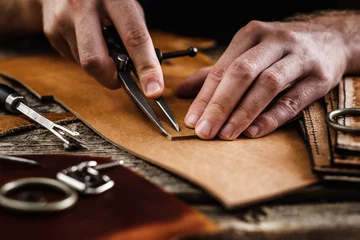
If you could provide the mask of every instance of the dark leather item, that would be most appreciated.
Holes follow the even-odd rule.
[[[100,171],[114,180],[115,184],[111,189],[99,195],[90,196],[80,195],[77,203],[71,208],[59,213],[39,214],[29,214],[13,212],[0,207],[1,239],[121,239],[177,239],[181,237],[196,234],[209,233],[218,231],[218,226],[208,218],[176,198],[162,190],[139,175],[123,166],[118,166]],[[111,157],[100,157],[80,155],[54,154],[45,154],[43,155],[22,155],[22,157],[38,161],[43,168],[25,168],[21,170],[6,170],[0,169],[0,185],[10,181],[26,177],[46,177],[55,179],[58,171],[84,161],[94,160],[100,163],[110,162]]]

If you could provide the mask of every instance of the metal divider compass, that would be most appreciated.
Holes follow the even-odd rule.
[[[140,89],[137,84],[136,80],[132,77],[131,72],[138,78],[138,76],[134,65],[123,43],[114,26],[108,26],[103,28],[103,33],[109,52],[110,57],[112,58],[117,68],[118,76],[122,82],[125,88],[128,93],[139,106],[152,122],[156,124],[162,133],[166,136],[169,135],[157,117]],[[158,58],[161,64],[163,59],[167,59],[186,56],[194,57],[197,53],[197,48],[191,47],[186,50],[165,53],[161,53],[159,49],[155,49]],[[170,109],[164,100],[162,96],[154,100],[177,131],[179,131],[179,126]]]

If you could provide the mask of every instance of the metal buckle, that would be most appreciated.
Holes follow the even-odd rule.
[[[360,128],[358,127],[341,125],[335,121],[337,117],[343,116],[341,117],[350,116],[360,116],[360,108],[343,108],[341,109],[337,109],[329,113],[326,118],[326,122],[329,126],[338,131],[340,131],[346,133],[360,133]]]
[[[86,161],[74,166],[65,169],[57,173],[57,179],[65,183],[71,187],[84,194],[89,194],[91,195],[100,194],[108,190],[113,187],[114,181],[112,180],[106,175],[101,174],[96,168],[102,169],[100,164],[99,166],[96,161]]]
[[[49,178],[37,177],[30,178],[24,178],[9,182],[3,185],[0,189],[0,206],[13,210],[27,212],[53,212],[62,211],[67,209],[73,206],[78,200],[78,196],[77,192],[72,189],[67,185],[54,179]],[[29,185],[33,185],[48,186],[53,188],[59,190],[65,194],[65,198],[61,200],[49,202],[45,201],[36,202],[19,200],[13,199],[5,196],[10,192],[20,188]]]

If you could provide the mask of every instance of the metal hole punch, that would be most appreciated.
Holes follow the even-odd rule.
[[[332,128],[338,131],[340,131],[346,133],[352,133],[359,134],[360,132],[360,127],[348,126],[342,125],[336,122],[336,118],[338,117],[353,116],[360,116],[360,108],[340,108],[342,109],[338,109],[334,110],[327,114],[326,119],[326,123]]]
[[[22,96],[9,86],[4,84],[0,83],[0,103],[3,108],[8,111],[12,113],[21,113],[25,115],[50,131],[58,138],[64,143],[65,149],[70,150],[83,148],[87,149],[89,148],[75,137],[80,135],[78,132],[70,130],[49,120],[27,106],[24,96]]]
[[[103,28],[103,33],[109,52],[110,57],[112,58],[117,68],[118,76],[122,82],[125,88],[128,93],[152,122],[156,124],[162,133],[166,136],[168,136],[167,132],[161,123],[148,103],[145,97],[142,92],[138,86],[136,81],[132,78],[131,71],[138,78],[137,72],[133,63],[123,43],[114,26],[108,26]],[[163,59],[167,59],[186,56],[194,57],[197,53],[197,48],[191,47],[186,50],[179,51],[166,53],[161,53],[159,49],[155,49],[156,55],[161,65]],[[179,126],[170,109],[164,100],[162,96],[154,100],[156,103],[164,113],[168,119],[177,131],[180,131]]]

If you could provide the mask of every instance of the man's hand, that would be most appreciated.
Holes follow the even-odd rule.
[[[151,38],[145,23],[144,14],[140,4],[134,0],[39,0],[42,6],[43,16],[43,30],[52,45],[63,57],[74,60],[82,66],[86,72],[107,88],[114,89],[119,88],[121,84],[117,77],[115,65],[109,56],[102,32],[102,27],[106,24],[113,24],[116,28],[137,69],[141,86],[147,96],[151,98],[159,97],[162,93],[164,88],[164,82],[161,68],[155,52]]]
[[[177,89],[177,96],[197,95],[189,109],[184,121],[188,127],[194,128],[198,136],[203,139],[211,139],[216,136],[225,140],[233,140],[243,133],[249,137],[261,137],[273,131],[297,116],[303,108],[325,95],[338,84],[344,73],[355,72],[360,72],[359,61],[354,61],[359,55],[359,44],[354,40],[360,38],[360,19],[358,13],[346,14],[317,16],[307,19],[296,19],[292,21],[276,22],[268,22],[252,21],[237,32],[226,50],[214,66],[210,68],[202,69],[184,81]]]

